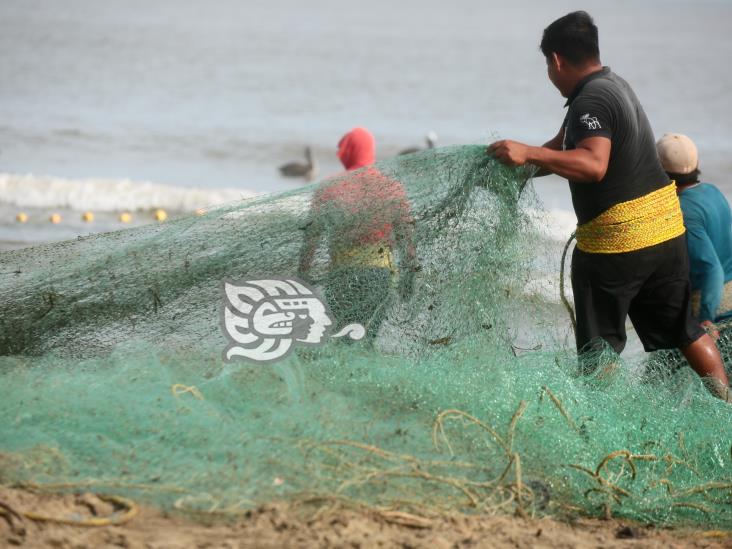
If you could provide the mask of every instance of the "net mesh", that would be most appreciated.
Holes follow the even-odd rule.
[[[170,508],[211,513],[236,513],[267,500],[347,501],[410,510],[568,512],[614,515],[667,524],[686,523],[732,525],[729,406],[711,397],[680,357],[670,354],[622,360],[612,354],[597,357],[602,366],[591,376],[579,376],[570,322],[556,294],[562,245],[541,230],[548,222],[526,180],[532,173],[496,164],[480,145],[432,150],[397,158],[289,193],[238,202],[160,224],[2,254],[0,266],[0,482],[116,493]],[[222,282],[296,277],[316,288],[329,310],[332,334],[347,324],[360,323],[367,329],[364,339],[328,338],[323,346],[297,345],[283,359],[261,364],[222,355],[231,342],[224,333]],[[720,342],[726,357],[732,347],[724,335]]]

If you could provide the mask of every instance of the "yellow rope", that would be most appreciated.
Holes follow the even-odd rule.
[[[581,430],[576,424],[572,418],[566,410],[563,405],[559,398],[555,396],[548,386],[544,385],[542,388],[544,392],[548,395],[558,410],[565,419],[571,428],[576,432],[581,434]]]
[[[560,294],[560,299],[568,312],[570,319],[573,332],[576,338],[577,327],[576,316],[573,306],[570,303],[566,296],[565,287],[565,272],[566,256],[571,243],[576,238],[576,233],[573,232],[566,243],[561,257],[559,286]]]
[[[452,418],[461,417],[477,425],[489,433],[494,439],[509,456],[513,455],[507,444],[497,432],[490,426],[467,413],[457,409],[450,409],[442,412],[438,415],[433,424],[433,443],[435,448],[439,450],[438,432],[442,435],[452,455],[452,449],[444,432],[443,423],[445,419]]]
[[[730,532],[723,531],[719,530],[711,530],[709,531],[705,531],[700,535],[704,538],[725,538],[730,536]]]
[[[365,244],[346,249],[339,250],[333,253],[331,259],[334,266],[345,267],[372,268],[384,268],[388,269],[394,273],[396,269],[391,249],[389,245],[385,243],[379,243],[375,244]]]
[[[668,241],[683,234],[685,230],[675,183],[671,184],[636,199],[614,205],[594,219],[584,224],[578,226],[576,233],[577,247],[584,252],[605,254],[628,252],[638,250]]]
[[[199,400],[204,400],[203,396],[199,389],[195,386],[185,386],[187,385],[177,383],[171,386],[171,392],[175,398],[179,398],[180,395],[187,393],[193,394],[193,397]]]
[[[43,522],[49,522],[67,525],[91,527],[98,527],[123,524],[129,521],[137,515],[139,510],[136,504],[130,500],[116,496],[96,495],[101,500],[116,504],[126,509],[124,513],[120,515],[115,514],[109,517],[92,517],[79,519],[75,519],[47,516],[32,512],[20,512],[23,516],[34,521]]]

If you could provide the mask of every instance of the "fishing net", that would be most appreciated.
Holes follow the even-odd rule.
[[[645,357],[621,360],[610,352],[596,357],[599,366],[592,375],[579,375],[570,321],[558,297],[561,245],[544,230],[549,222],[527,182],[531,172],[498,165],[480,145],[432,150],[392,159],[293,192],[242,201],[164,223],[2,254],[0,267],[0,481],[58,489],[88,489],[191,512],[235,514],[274,498],[298,502],[341,502],[420,513],[447,511],[610,514],[658,523],[732,526],[731,408],[709,395],[697,378],[679,357],[655,355],[655,366],[678,364],[664,376],[648,376]]]

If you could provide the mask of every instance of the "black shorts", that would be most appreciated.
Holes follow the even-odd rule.
[[[629,316],[646,351],[686,347],[705,333],[691,313],[689,262],[685,234],[676,238],[654,246],[631,252],[612,254],[597,254],[587,253],[575,248],[572,260],[572,282],[577,319],[577,352],[602,350],[604,341],[620,354],[626,343],[625,320]]]

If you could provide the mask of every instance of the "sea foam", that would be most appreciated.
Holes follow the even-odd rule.
[[[196,209],[252,197],[261,193],[245,189],[225,188],[214,188],[210,189],[181,187],[144,181],[134,181],[127,179],[107,179],[101,178],[73,179],[27,174],[0,174],[0,203],[29,208],[65,208],[81,211],[88,210],[97,211],[148,210],[159,208],[180,212],[196,211]]]

